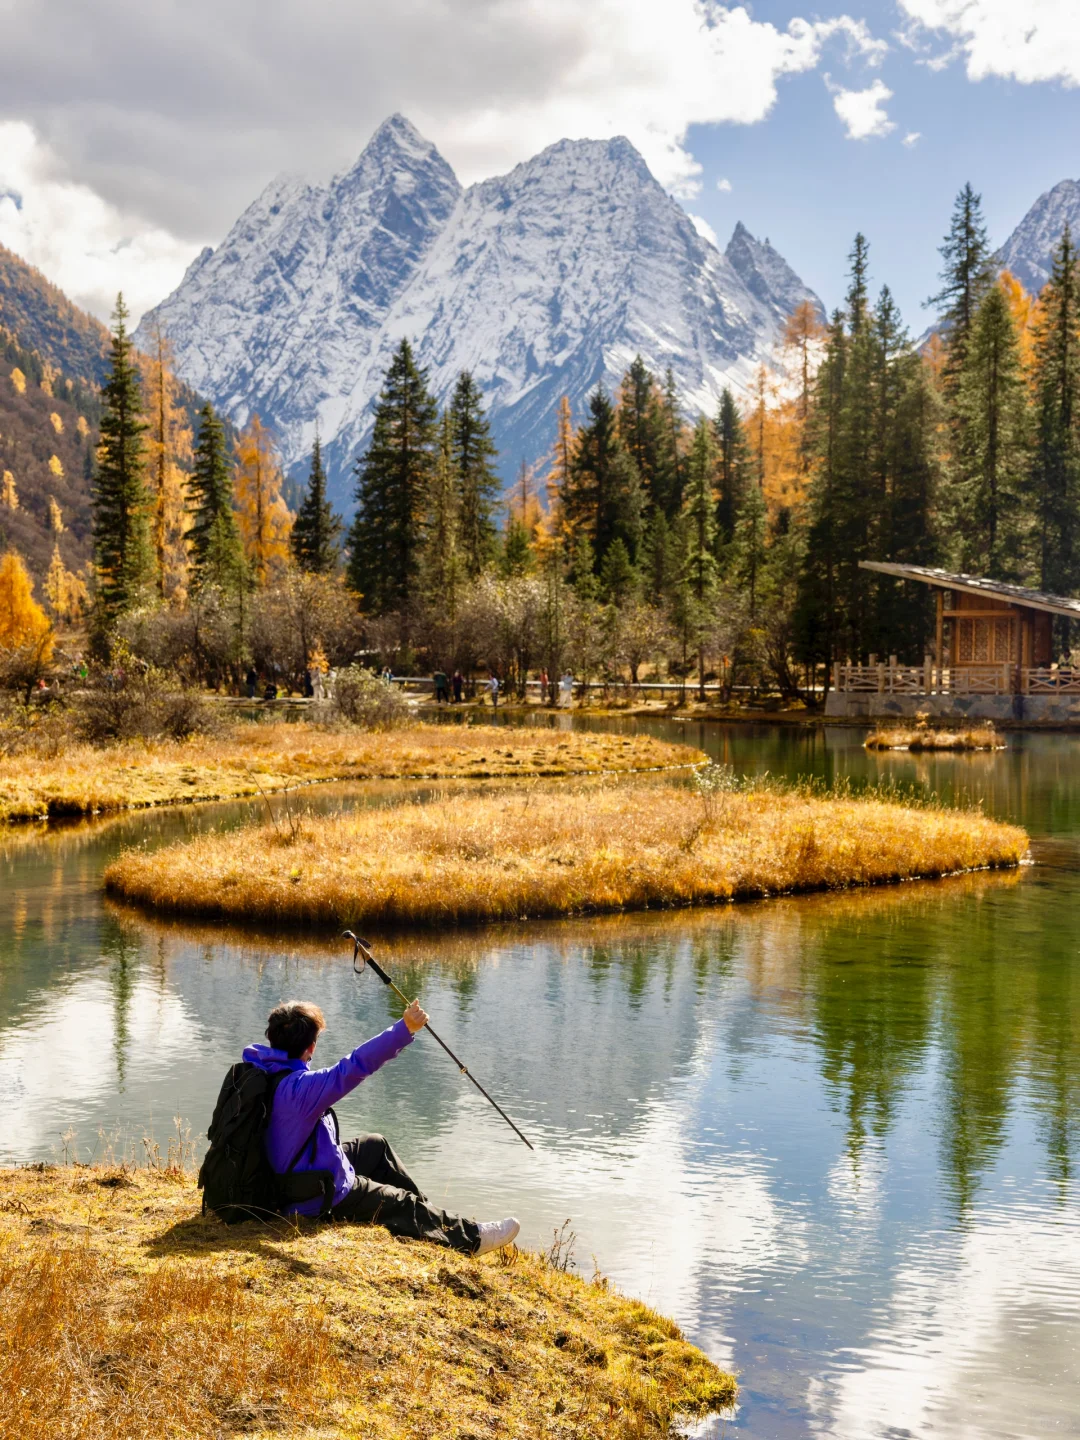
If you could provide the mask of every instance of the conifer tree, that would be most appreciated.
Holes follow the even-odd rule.
[[[149,352],[143,361],[147,412],[147,458],[152,500],[151,527],[159,599],[182,598],[187,589],[188,551],[185,536],[189,519],[187,483],[193,455],[193,438],[186,412],[179,403],[172,348],[158,319],[151,326]]]
[[[1026,389],[1021,368],[1018,339],[1009,304],[1002,287],[996,284],[987,290],[973,317],[957,379],[955,400],[965,444],[954,458],[950,498],[949,530],[956,538],[957,559],[961,569],[1001,580],[1022,580],[1021,530],[1023,481],[1026,456]]]
[[[141,599],[152,577],[152,557],[149,534],[149,508],[141,392],[137,363],[126,325],[128,313],[121,294],[114,312],[108,377],[103,387],[99,445],[92,500],[95,568],[97,573],[97,627],[100,634]]]
[[[333,574],[340,564],[340,541],[344,524],[333,508],[327,496],[327,481],[321,455],[321,441],[316,434],[313,447],[310,475],[304,497],[297,512],[290,535],[290,545],[294,560],[299,569],[312,574]]]
[[[699,698],[704,701],[704,636],[710,618],[716,588],[715,529],[716,494],[715,489],[716,453],[711,424],[703,417],[695,425],[688,458],[682,520],[684,543],[683,581],[691,604],[687,619],[695,640],[698,658]]]
[[[949,232],[939,250],[942,257],[941,289],[925,303],[938,308],[946,335],[947,350],[944,375],[947,391],[953,391],[964,363],[969,335],[979,305],[992,280],[989,246],[981,205],[981,196],[975,193],[969,181],[958,194],[954,206]]]
[[[734,530],[735,516],[749,483],[750,461],[743,425],[734,395],[728,386],[722,392],[715,428],[718,451],[717,466],[718,497],[716,511],[717,538],[719,544],[727,544],[731,540]]]
[[[663,392],[658,402],[656,460],[656,471],[653,483],[654,501],[664,512],[669,522],[673,522],[681,512],[684,474],[683,442],[685,429],[673,370],[669,367],[666,371]]]
[[[809,473],[811,458],[809,422],[812,388],[812,350],[824,339],[825,329],[819,320],[815,306],[808,300],[803,300],[790,315],[785,323],[784,346],[790,352],[794,352],[797,361],[799,385],[796,413],[799,432],[797,450],[799,475],[804,483]]]
[[[438,426],[438,447],[427,496],[419,568],[421,592],[432,611],[452,623],[456,620],[464,574],[459,532],[460,495],[454,463],[452,426],[449,412],[444,412]]]
[[[560,400],[557,412],[556,434],[545,484],[547,507],[546,519],[537,536],[538,551],[545,567],[549,561],[564,562],[568,555],[570,534],[566,511],[567,498],[572,487],[573,462],[576,451],[576,439],[568,397],[564,395]]]
[[[638,590],[638,576],[622,539],[617,537],[608,548],[601,566],[600,581],[600,594],[606,603],[616,606],[624,605]]]
[[[467,578],[476,579],[494,555],[496,531],[493,516],[501,486],[492,464],[497,452],[490,435],[490,425],[484,413],[481,394],[469,371],[462,371],[453,391],[449,407],[452,454],[459,489],[459,528],[461,553]]]
[[[290,553],[290,534],[293,518],[282,496],[283,477],[278,451],[272,435],[257,413],[253,413],[238,438],[233,490],[236,513],[245,555],[255,584],[263,587],[272,575],[284,572]]]
[[[232,501],[232,485],[223,424],[208,402],[200,412],[193,467],[189,488],[192,508],[192,518],[188,536],[191,558],[193,588],[200,589],[212,586],[229,593],[242,586],[245,580],[242,545]]]
[[[617,424],[620,441],[635,463],[641,483],[646,514],[657,508],[668,512],[671,502],[671,467],[666,462],[664,401],[654,376],[638,354],[622,379],[617,410]]]
[[[589,420],[578,432],[569,493],[566,498],[567,521],[574,534],[583,533],[591,542],[597,567],[601,566],[608,549],[617,538],[621,540],[632,562],[636,563],[640,543],[643,500],[637,468],[619,438],[615,411],[609,396],[599,387],[589,399]]]
[[[735,582],[747,605],[747,616],[751,627],[757,623],[761,598],[761,591],[767,556],[767,514],[764,496],[759,486],[750,483],[737,510],[730,552],[730,576]]]
[[[1041,295],[1041,317],[1037,324],[1034,349],[1034,439],[1030,479],[1036,526],[1036,566],[1040,588],[1067,595],[1080,586],[1080,555],[1077,532],[1080,521],[1080,266],[1068,225],[1054,253],[1051,278]]]
[[[363,596],[365,608],[375,616],[402,608],[416,585],[425,510],[437,449],[437,405],[427,389],[426,372],[417,367],[409,342],[403,339],[385,375],[376,410],[373,432],[368,449],[357,463],[356,514],[349,536],[349,574],[352,587]]]

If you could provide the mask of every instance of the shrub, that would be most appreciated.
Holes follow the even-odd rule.
[[[411,716],[409,708],[402,694],[376,676],[372,671],[360,666],[353,665],[339,671],[333,683],[330,704],[332,713],[352,724],[368,729],[393,729],[409,723]]]

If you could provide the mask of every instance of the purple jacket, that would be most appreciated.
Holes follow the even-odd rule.
[[[326,1169],[335,1175],[334,1205],[340,1202],[351,1190],[356,1173],[336,1140],[333,1120],[324,1113],[409,1044],[412,1038],[403,1019],[360,1046],[332,1067],[311,1071],[307,1061],[289,1058],[286,1052],[260,1043],[245,1048],[242,1059],[271,1074],[284,1070],[292,1072],[278,1084],[265,1140],[267,1157],[274,1172],[283,1173],[318,1124],[313,1156],[311,1146],[307,1146],[293,1173]],[[288,1207],[290,1213],[312,1216],[319,1215],[322,1201],[318,1198]]]

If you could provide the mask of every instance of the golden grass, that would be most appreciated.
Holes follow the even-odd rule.
[[[107,890],[128,900],[187,915],[267,922],[421,926],[705,904],[788,892],[878,883],[1018,863],[1029,842],[1024,830],[990,820],[979,812],[908,806],[878,798],[829,797],[767,785],[703,795],[685,787],[640,783],[448,798],[381,811],[305,818],[295,839],[269,825],[255,825],[226,834],[211,833],[152,853],[129,850],[104,871]]]
[[[0,821],[16,821],[257,795],[259,788],[277,792],[290,785],[354,779],[534,777],[633,772],[699,764],[706,758],[697,750],[651,737],[549,730],[530,727],[419,725],[400,730],[378,732],[321,730],[302,724],[245,724],[216,737],[195,737],[185,742],[134,742],[101,748],[76,744],[55,757],[13,756],[0,759]]]
[[[0,1434],[27,1440],[143,1440],[148,1437],[353,1437],[387,1440],[497,1434],[514,1440],[541,1435],[636,1440],[667,1434],[674,1413],[707,1414],[733,1402],[736,1383],[684,1340],[674,1324],[643,1305],[553,1267],[541,1256],[514,1251],[475,1262],[425,1244],[401,1244],[377,1227],[293,1225],[227,1227],[201,1216],[191,1177],[167,1173],[66,1167],[0,1171]]]
[[[975,725],[946,728],[938,728],[920,725],[909,727],[894,725],[879,725],[864,741],[865,748],[876,750],[941,751],[979,751],[1005,749],[1005,742],[990,721]]]

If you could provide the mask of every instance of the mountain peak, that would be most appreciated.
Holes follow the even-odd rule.
[[[1074,233],[1080,232],[1080,180],[1064,179],[1038,198],[995,256],[994,260],[1001,268],[1009,270],[1032,294],[1037,294],[1050,278],[1054,251],[1067,224]]]

